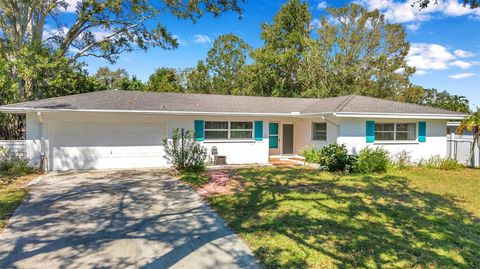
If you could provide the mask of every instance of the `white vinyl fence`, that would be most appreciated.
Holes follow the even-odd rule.
[[[20,156],[24,156],[26,155],[25,142],[24,140],[0,140],[0,147],[6,148],[7,149],[9,154],[12,155]],[[2,154],[1,151],[0,154]]]
[[[462,136],[450,135],[447,140],[447,152],[449,157],[456,160],[460,163],[467,165],[469,165],[470,161],[469,159],[471,147],[473,142],[473,138],[468,136]],[[475,158],[475,166],[480,168],[480,145],[476,145],[474,154]]]

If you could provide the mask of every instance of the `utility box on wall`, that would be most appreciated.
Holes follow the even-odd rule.
[[[217,165],[224,165],[228,164],[226,162],[226,156],[220,156],[218,155],[214,157],[214,164]]]

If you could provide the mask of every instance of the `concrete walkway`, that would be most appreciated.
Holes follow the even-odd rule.
[[[253,256],[248,248],[225,224],[222,219],[207,206],[196,193],[164,172],[150,170],[144,171],[75,172],[49,176],[34,187],[28,200],[17,211],[6,228],[0,236],[0,268],[195,268],[257,268]]]

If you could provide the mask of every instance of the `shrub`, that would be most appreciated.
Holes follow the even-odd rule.
[[[22,156],[14,155],[9,154],[8,151],[2,151],[0,158],[0,181],[3,183],[9,183],[17,177],[29,174],[36,172],[36,168],[35,168],[33,163],[27,158]]]
[[[177,129],[175,129],[171,140],[165,139],[163,140],[163,144],[165,151],[165,157],[169,163],[173,164],[177,170],[191,171],[203,171],[205,168],[207,156],[207,149],[194,139],[194,132],[191,130],[186,131]]]
[[[439,169],[446,170],[455,170],[464,167],[462,164],[458,163],[458,161],[454,159],[448,158],[443,158],[438,155],[436,155],[429,158],[419,160],[417,164],[418,166],[423,167]]]
[[[0,158],[1,158],[7,155],[8,153],[8,149],[6,147],[2,146],[0,146]]]
[[[326,170],[333,172],[341,171],[343,172],[347,171],[351,171],[352,167],[355,165],[356,159],[354,155],[349,155],[345,145],[341,144],[342,145],[336,144],[331,144],[327,146],[322,148],[319,153],[320,155],[319,164],[321,169]]]
[[[401,169],[403,169],[411,165],[411,157],[409,152],[405,150],[403,150],[401,151],[396,153],[393,157],[393,161],[396,166]]]
[[[357,162],[355,168],[354,167],[355,172],[361,173],[365,173],[384,172],[387,170],[389,163],[390,165],[390,160],[388,151],[382,148],[372,148],[368,147],[361,150],[358,156]]]
[[[301,155],[305,158],[305,162],[310,163],[314,163],[318,164],[320,160],[320,150],[319,150],[314,147],[304,147],[301,151]]]

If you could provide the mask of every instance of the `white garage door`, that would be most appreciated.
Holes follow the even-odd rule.
[[[165,136],[166,132],[166,124],[162,123],[114,123],[86,122],[55,122],[53,125],[52,139],[53,149],[51,158],[52,160],[53,170],[92,169],[139,168],[166,166],[166,162],[163,157],[164,153],[162,145],[162,140]]]

